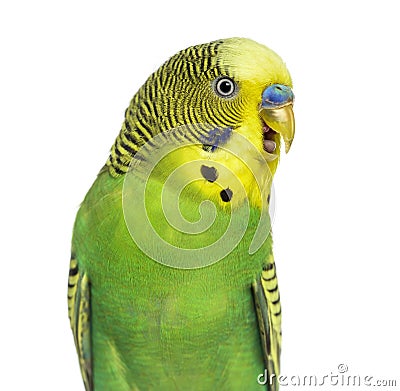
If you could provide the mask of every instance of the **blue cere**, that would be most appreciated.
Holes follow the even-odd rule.
[[[290,87],[280,84],[273,84],[265,89],[262,95],[262,108],[273,108],[284,104],[293,101],[294,95]]]

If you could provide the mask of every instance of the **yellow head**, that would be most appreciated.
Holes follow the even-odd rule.
[[[141,146],[159,134],[168,134],[172,129],[180,128],[173,137],[177,140],[191,140],[191,144],[178,149],[163,161],[160,175],[190,161],[198,161],[198,170],[202,177],[195,187],[202,197],[214,199],[222,205],[240,203],[245,194],[252,204],[260,205],[260,189],[255,190],[255,175],[262,182],[263,192],[268,190],[279,159],[280,149],[280,136],[282,136],[288,150],[294,135],[294,122],[292,108],[293,99],[291,78],[285,64],[276,53],[264,46],[248,39],[230,38],[188,48],[179,52],[153,73],[133,98],[126,112],[126,117],[107,164],[112,175],[119,175],[127,172],[130,162]],[[241,196],[229,186],[229,175],[222,174],[225,168],[240,179],[244,191]]]

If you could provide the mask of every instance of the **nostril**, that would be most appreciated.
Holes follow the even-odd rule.
[[[267,107],[273,108],[293,101],[293,94],[291,88],[285,85],[279,84],[273,84],[266,88],[263,93],[262,96],[263,108],[269,108]]]

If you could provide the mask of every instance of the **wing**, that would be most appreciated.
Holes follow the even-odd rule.
[[[261,275],[253,284],[253,294],[258,321],[260,334],[264,355],[264,359],[271,391],[278,391],[278,384],[277,379],[280,372],[281,329],[281,310],[280,299],[275,264],[271,255],[271,260],[264,268]],[[274,380],[272,381],[270,385],[270,379]]]
[[[78,264],[76,257],[72,253],[70,264],[68,287],[68,311],[72,330],[79,359],[80,367],[86,391],[93,391],[92,353],[91,338],[91,323],[90,288],[89,280],[86,274],[79,271]]]

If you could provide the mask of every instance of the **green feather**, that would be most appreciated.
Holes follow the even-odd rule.
[[[267,198],[270,191],[272,175],[276,166],[263,151],[262,125],[257,109],[263,88],[273,82],[291,81],[287,71],[280,59],[270,50],[249,40],[232,39],[189,48],[173,57],[149,78],[132,100],[120,133],[112,149],[110,157],[83,201],[75,221],[69,288],[69,313],[86,391],[165,390],[257,390],[266,388],[257,383],[257,377],[267,369],[269,375],[279,373],[280,335],[280,306],[272,248]],[[200,268],[194,251],[182,252],[185,268],[167,266],[178,262],[163,246],[161,241],[153,240],[148,222],[141,213],[140,190],[143,183],[147,186],[145,195],[147,215],[158,235],[178,248],[206,248],[225,232],[234,218],[241,237],[220,260],[213,261],[209,252]],[[188,226],[195,227],[209,209],[198,209],[204,201],[212,200],[216,217],[209,228],[195,233],[181,232],[174,226],[176,214],[166,220],[161,197],[165,197],[164,206],[175,204]],[[248,78],[240,84],[240,64],[235,64],[242,55],[256,55],[268,59],[272,65],[270,71],[257,69],[253,81]],[[235,99],[226,100],[215,97],[213,79],[226,75],[239,81],[240,91]],[[215,126],[232,128],[223,144],[213,149],[202,148],[201,137]],[[148,164],[162,151],[161,145],[174,145],[174,152],[161,161],[150,175]],[[154,260],[135,238],[136,234],[148,240],[146,244],[158,259]],[[179,180],[166,185],[169,175],[187,164],[192,164],[176,175]],[[167,133],[171,128],[183,125],[184,133]],[[198,178],[182,186],[180,182],[193,174]],[[150,140],[146,153],[142,155],[140,148]],[[254,237],[264,238],[258,246],[254,244]],[[246,62],[242,72],[249,75],[249,66]],[[164,136],[159,145],[156,136],[159,132]],[[231,245],[228,238],[220,246]],[[213,126],[197,127],[199,122]],[[268,388],[275,391],[278,385],[274,384]],[[242,187],[235,183],[238,177]]]

